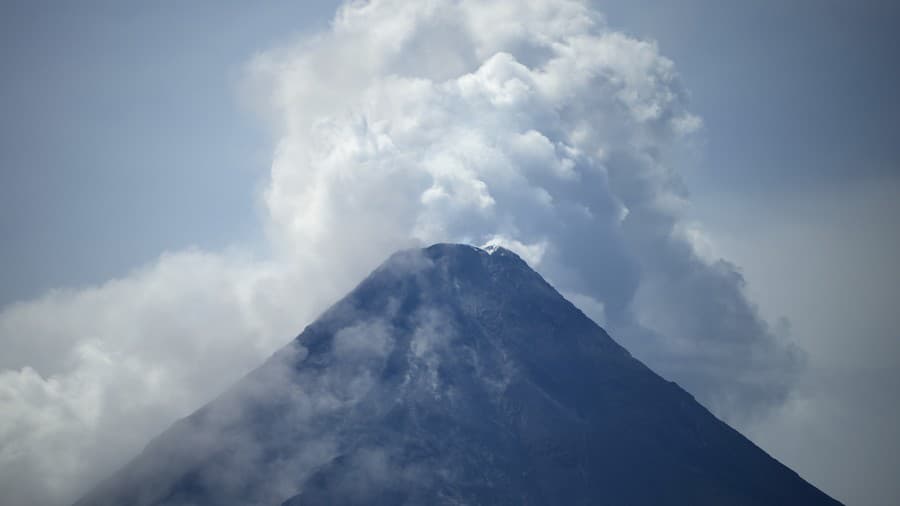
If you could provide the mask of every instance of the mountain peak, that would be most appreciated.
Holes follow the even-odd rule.
[[[394,254],[283,349],[217,399],[175,425],[151,443],[135,460],[76,504],[80,505],[273,504],[640,504],[837,504],[708,412],[680,387],[663,379],[636,360],[511,251],[498,247],[480,248],[458,244],[437,244]]]
[[[446,255],[470,253],[482,254],[486,253],[484,250],[475,246],[463,243],[435,243],[421,250],[427,254],[425,255],[436,257]]]
[[[516,261],[529,268],[531,268],[521,257],[511,250],[495,244],[491,244],[483,247],[477,247],[472,245],[460,243],[435,243],[421,250],[417,249],[407,250],[398,253],[402,254],[411,255],[421,254],[432,260],[436,260],[442,258],[468,258],[483,257],[488,258],[492,257],[496,259],[507,258]]]
[[[521,257],[514,252],[501,246],[493,244],[482,247],[461,243],[436,243],[424,248],[417,248],[401,250],[393,254],[385,263],[390,263],[394,261],[407,262],[413,257],[423,257],[433,261],[440,259],[451,259],[485,257],[508,258],[520,262],[526,266],[530,267]]]

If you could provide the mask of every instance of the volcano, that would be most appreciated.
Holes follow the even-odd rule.
[[[540,505],[825,505],[838,504],[716,417],[674,382],[665,380],[643,365],[511,251],[501,248],[481,249],[465,245],[442,244],[396,253],[292,341],[216,399],[174,425],[148,444],[139,456],[78,501],[75,505],[393,505],[397,504]]]

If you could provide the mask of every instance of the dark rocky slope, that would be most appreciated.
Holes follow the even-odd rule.
[[[662,379],[633,357],[514,254],[504,249],[486,251],[468,246],[442,244],[394,255],[292,342],[227,392],[153,440],[139,457],[75,504],[79,505],[331,505],[370,504],[715,505],[838,504],[711,414],[676,384]]]

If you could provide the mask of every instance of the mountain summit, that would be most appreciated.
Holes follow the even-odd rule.
[[[675,383],[662,379],[628,353],[517,256],[504,248],[481,249],[463,245],[439,244],[423,249],[396,253],[290,343],[222,395],[175,425],[151,442],[138,457],[75,504],[79,505],[342,505],[361,504],[698,505],[838,504],[711,414]]]

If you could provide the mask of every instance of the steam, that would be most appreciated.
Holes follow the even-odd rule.
[[[170,253],[124,278],[97,287],[59,291],[5,308],[0,315],[0,484],[10,504],[60,504],[70,500],[133,455],[153,435],[215,395],[278,348],[394,250],[441,241],[501,245],[515,250],[590,315],[600,318],[614,337],[661,374],[681,383],[716,412],[731,419],[762,413],[784,401],[799,363],[798,355],[759,315],[744,294],[744,282],[736,265],[700,254],[697,232],[682,221],[688,197],[670,159],[702,124],[689,110],[672,62],[659,54],[656,45],[608,29],[601,16],[580,1],[534,0],[518,2],[382,1],[350,3],[339,10],[329,30],[257,56],[248,66],[250,87],[275,121],[280,133],[265,194],[265,227],[274,253],[266,260],[230,251]],[[360,341],[350,332],[341,338],[343,352],[370,353],[384,341]],[[422,339],[423,353],[436,344]]]

